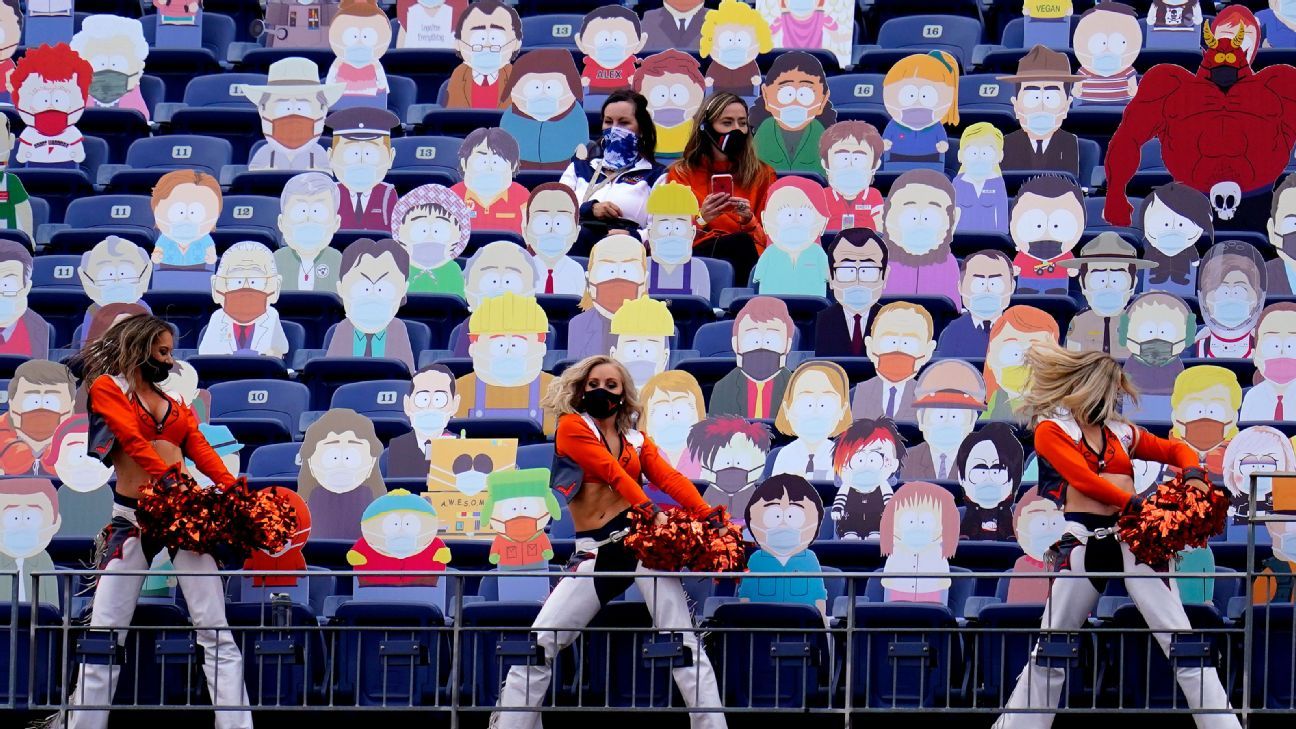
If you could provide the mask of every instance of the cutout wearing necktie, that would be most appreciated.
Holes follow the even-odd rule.
[[[863,350],[862,314],[854,314],[853,319],[853,325],[850,348],[853,356],[860,356]]]
[[[889,388],[889,392],[886,409],[886,414],[888,418],[894,418],[895,414],[895,408],[897,392],[897,388],[893,386]]]

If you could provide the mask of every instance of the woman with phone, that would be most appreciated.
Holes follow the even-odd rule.
[[[750,144],[747,103],[737,96],[729,93],[717,93],[707,99],[698,111],[693,131],[680,159],[667,170],[668,180],[690,186],[701,205],[694,242],[694,255],[723,259],[733,264],[736,283],[744,286],[758,257],[768,243],[759,221],[769,188],[777,178],[773,168],[761,161]]]

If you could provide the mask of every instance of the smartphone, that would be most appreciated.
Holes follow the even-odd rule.
[[[712,194],[722,193],[730,195],[734,194],[733,178],[731,174],[716,174],[711,177],[710,185]]]

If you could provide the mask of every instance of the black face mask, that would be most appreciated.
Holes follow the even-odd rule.
[[[141,365],[140,370],[141,376],[148,382],[155,384],[162,382],[168,377],[173,365],[167,362],[163,362],[151,357]]]
[[[1221,66],[1210,69],[1210,78],[1213,83],[1225,91],[1238,81],[1239,69],[1231,66]]]
[[[1063,245],[1061,241],[1043,240],[1029,242],[1028,247],[1029,251],[1032,255],[1041,260],[1049,260],[1061,255]]]
[[[726,494],[733,495],[747,487],[749,483],[749,470],[739,467],[729,467],[720,469],[715,472],[714,484],[718,489]]]
[[[704,123],[702,129],[707,138],[717,150],[729,157],[741,156],[746,149],[749,139],[748,134],[740,129],[736,129],[726,133],[718,132],[708,124]]]
[[[757,349],[743,353],[740,368],[750,379],[758,382],[767,380],[777,372],[781,365],[780,361],[782,354],[773,350],[765,349]]]
[[[585,391],[582,402],[585,412],[596,419],[605,419],[620,410],[623,400],[623,396],[604,389],[594,389]]]

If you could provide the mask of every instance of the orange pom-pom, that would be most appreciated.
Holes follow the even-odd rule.
[[[290,540],[297,528],[296,512],[287,500],[271,491],[252,491],[242,477],[230,488],[203,487],[177,466],[141,489],[137,518],[142,532],[156,539],[169,549],[183,549],[209,554],[220,548],[245,556],[256,550],[278,551]]]
[[[1181,478],[1160,485],[1144,502],[1140,511],[1123,514],[1119,520],[1120,537],[1139,561],[1161,569],[1185,549],[1205,546],[1211,537],[1224,531],[1228,517],[1229,499],[1219,488],[1212,488],[1206,493],[1195,487],[1187,486]]]
[[[657,524],[655,518],[631,512],[632,532],[625,537],[624,543],[639,559],[642,564],[649,569],[665,571],[679,571],[687,569],[697,572],[740,572],[746,570],[747,546],[741,538],[741,528],[731,521],[725,511],[721,510],[721,520],[727,533],[721,536],[721,528],[702,520],[702,515],[679,507],[671,507],[665,510],[667,518],[666,524]]]

